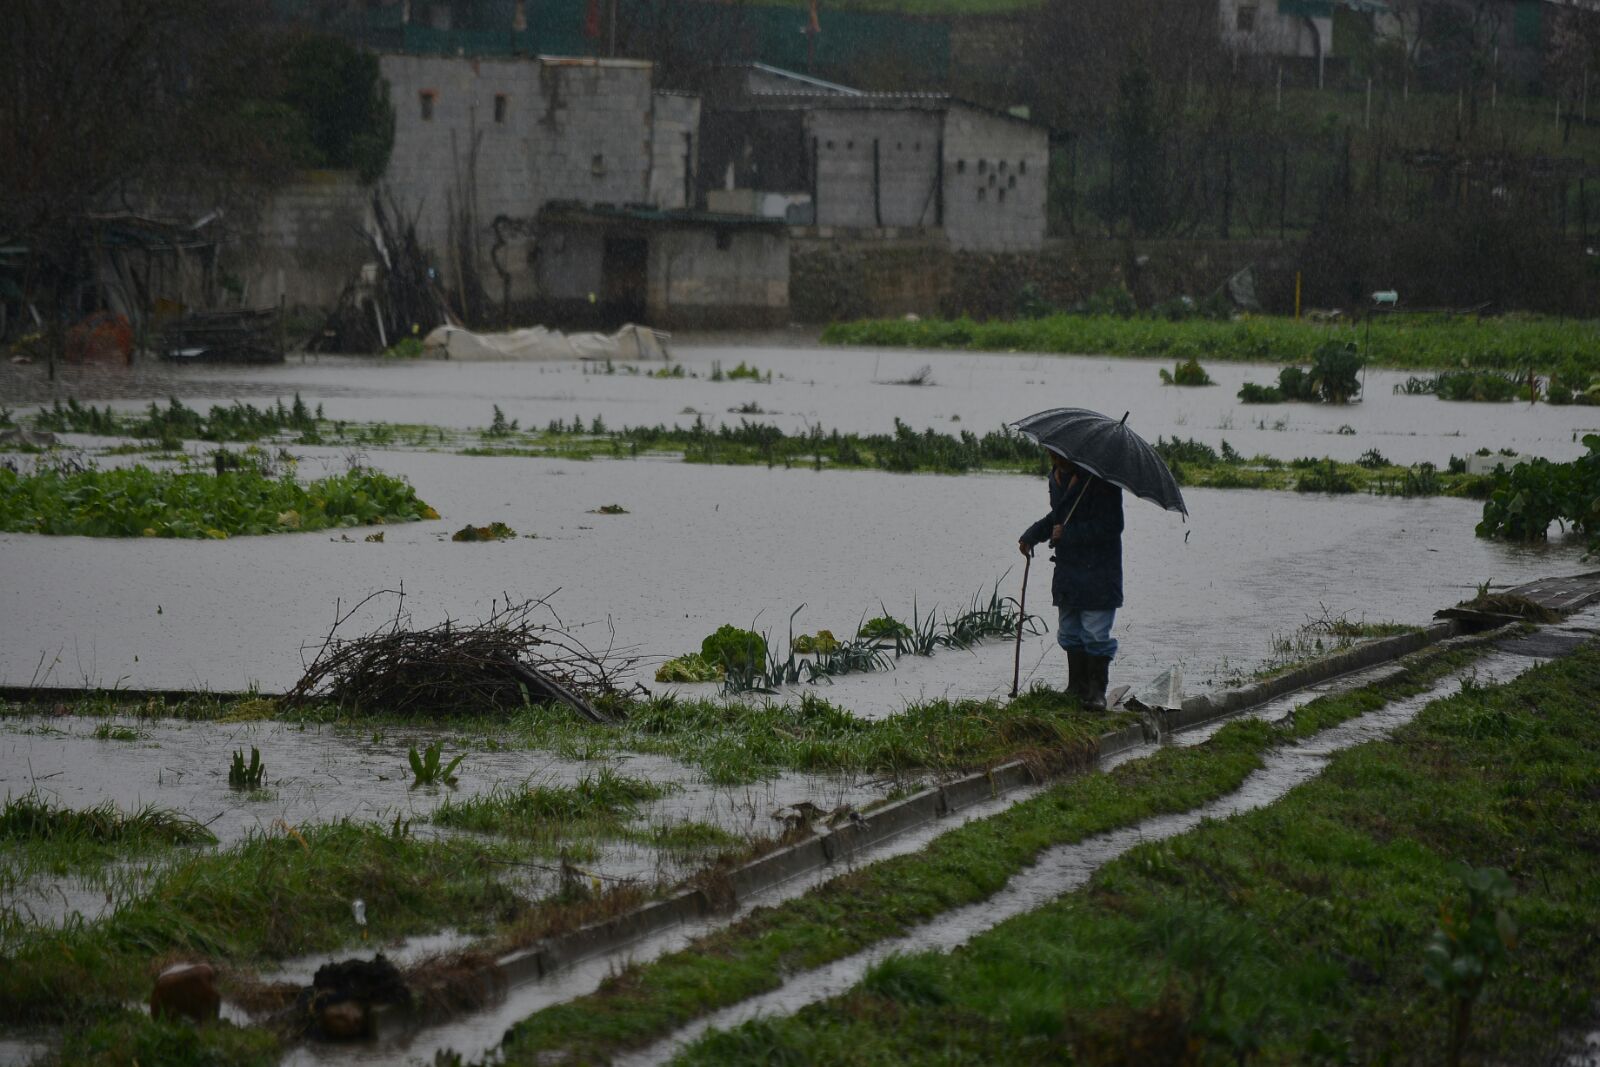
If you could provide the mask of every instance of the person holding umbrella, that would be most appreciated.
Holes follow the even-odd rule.
[[[1074,464],[1058,452],[1047,450],[1052,464],[1049,480],[1050,511],[1026,530],[1018,541],[1021,552],[1030,558],[1036,545],[1047,540],[1055,551],[1051,598],[1059,611],[1057,641],[1068,657],[1068,691],[1089,709],[1104,710],[1110,665],[1119,645],[1111,633],[1116,611],[1123,603],[1121,535],[1124,527],[1121,489]]]
[[[1068,690],[1090,709],[1105,709],[1110,665],[1119,647],[1111,632],[1116,612],[1123,604],[1122,546],[1124,489],[1170,510],[1188,513],[1170,470],[1151,446],[1126,426],[1127,413],[1119,421],[1086,409],[1060,408],[1040,412],[1012,425],[1045,448],[1052,462],[1049,477],[1050,512],[1027,528],[1019,540],[1019,550],[1030,559],[1036,545],[1048,541],[1055,550],[1052,599],[1059,612],[1057,643],[1067,653],[1069,666]]]

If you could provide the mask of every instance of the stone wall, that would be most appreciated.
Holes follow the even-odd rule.
[[[820,236],[814,229],[793,241],[789,278],[790,315],[798,322],[821,323],[865,317],[890,317],[913,313],[923,315],[936,314],[952,285],[953,253],[942,238],[919,235],[873,240]]]
[[[1025,299],[1049,307],[1070,307],[1102,289],[1123,284],[1133,291],[1141,306],[1148,307],[1181,295],[1203,300],[1241,268],[1255,264],[1259,297],[1270,310],[1292,310],[1294,259],[1298,248],[1273,241],[1095,241],[1053,242],[1035,253],[993,253],[958,251],[935,241],[805,239],[795,242],[790,280],[790,304],[796,321],[818,323],[862,317],[937,316],[1009,317],[1018,313]]]
[[[783,228],[741,228],[719,232],[706,227],[661,228],[652,235],[648,265],[648,305],[651,324],[668,329],[701,328],[765,328],[781,326],[789,322],[790,242]]]

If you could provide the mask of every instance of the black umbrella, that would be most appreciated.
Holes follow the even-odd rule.
[[[1127,414],[1118,420],[1087,409],[1073,408],[1056,408],[1036,413],[1010,425],[1042,446],[1060,455],[1094,475],[1165,509],[1187,515],[1187,509],[1178,486],[1166,464],[1150,444],[1126,426]]]

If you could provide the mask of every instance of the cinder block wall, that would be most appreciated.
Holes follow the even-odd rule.
[[[527,229],[545,204],[556,199],[619,204],[651,200],[654,187],[682,189],[682,174],[651,183],[654,96],[651,65],[643,61],[521,58],[463,60],[453,57],[386,55],[380,59],[396,110],[395,146],[382,183],[408,217],[416,216],[419,242],[435,254],[447,279],[455,275],[449,241],[451,217],[469,203],[483,280],[492,302],[502,298],[501,281],[488,256],[495,242],[493,223],[499,215],[523,225],[523,233],[509,232],[498,260],[511,277],[511,300],[524,300],[540,295],[534,251]],[[667,108],[680,123],[697,122],[698,100],[682,98]],[[468,168],[476,144],[476,167]],[[425,116],[424,97],[432,110]]]
[[[952,105],[946,113],[944,135],[945,229],[952,246],[960,250],[997,251],[1034,251],[1043,246],[1046,229],[1046,199],[1049,160],[1047,131],[1041,127],[960,105]]]
[[[934,189],[938,176],[939,113],[931,111],[881,108],[877,109],[816,109],[806,115],[807,137],[817,150],[816,197],[817,225],[848,227],[904,227],[936,225],[937,205]],[[877,153],[877,207],[874,211],[874,145]]]
[[[371,188],[360,183],[353,171],[311,171],[279,188],[262,204],[253,225],[238,245],[226,247],[222,261],[224,268],[244,285],[243,302],[253,306],[276,305],[281,299],[288,311],[303,313],[329,308],[372,255],[364,236],[370,211]]]

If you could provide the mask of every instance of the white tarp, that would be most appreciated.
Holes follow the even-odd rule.
[[[481,334],[453,326],[441,326],[428,333],[423,342],[425,353],[436,358],[465,361],[512,360],[543,361],[594,360],[644,361],[668,359],[665,334],[647,327],[627,324],[613,334],[583,333],[569,335],[539,326],[501,333]]]

